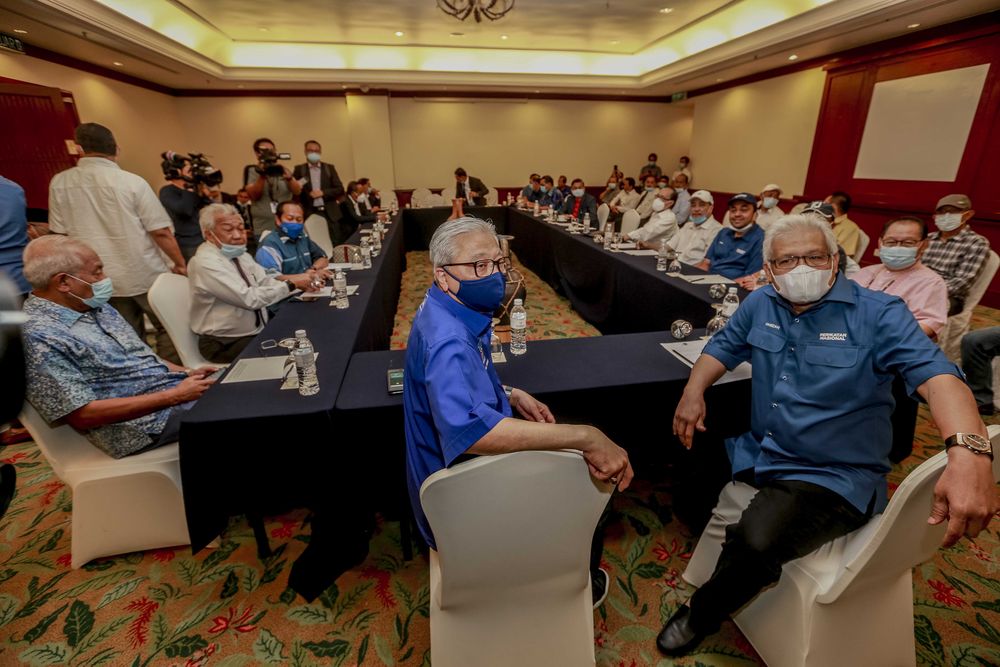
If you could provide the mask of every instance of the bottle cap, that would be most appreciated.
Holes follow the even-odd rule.
[[[728,293],[731,294],[736,294],[737,292],[737,288],[735,287],[729,287],[728,289]]]
[[[519,298],[516,298],[514,301],[514,305],[516,306],[520,306],[523,305],[523,300]]]
[[[295,331],[295,336],[298,338],[302,338],[306,337],[306,330],[302,329],[301,329]]]

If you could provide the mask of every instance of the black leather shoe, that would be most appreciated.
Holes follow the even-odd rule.
[[[993,404],[988,404],[986,405],[978,405],[978,411],[980,415],[987,416],[991,416],[995,414],[995,409]]]
[[[678,609],[666,624],[657,637],[657,646],[660,652],[668,656],[683,656],[692,650],[703,640],[706,635],[696,632],[689,624],[690,608],[685,604]]]

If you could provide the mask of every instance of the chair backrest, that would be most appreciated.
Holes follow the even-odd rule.
[[[849,557],[844,574],[817,600],[822,603],[834,601],[849,585],[860,586],[869,581],[895,576],[930,559],[939,547],[945,532],[947,522],[932,526],[927,524],[934,497],[934,487],[947,464],[947,452],[939,452],[909,473],[894,493],[884,513],[873,520],[854,537],[860,541],[849,545]],[[1000,451],[1000,425],[989,426],[989,435],[995,450]],[[1000,479],[1000,455],[993,462],[994,480]]]
[[[386,210],[391,209],[394,204],[398,206],[398,199],[394,190],[380,190],[381,209]]]
[[[636,230],[639,226],[640,221],[640,217],[637,211],[633,209],[629,209],[623,214],[621,226],[621,233],[624,235]]]
[[[859,240],[857,249],[853,257],[854,261],[860,263],[861,260],[866,250],[870,243],[871,239],[864,231],[859,229]]]
[[[411,205],[415,207],[425,207],[429,206],[428,201],[432,193],[428,188],[417,188],[413,190],[411,197]]]
[[[606,204],[603,203],[598,206],[597,210],[597,214],[599,225],[599,229],[603,230],[606,222],[610,214],[610,207]]]
[[[497,206],[499,203],[499,194],[497,190],[492,187],[488,187],[488,191],[485,198],[487,206]]]
[[[451,201],[445,199],[441,194],[432,194],[426,198],[426,207],[451,206]]]
[[[110,463],[115,460],[100,450],[92,444],[81,434],[67,424],[51,427],[31,404],[26,401],[22,408],[20,419],[47,460],[58,477],[65,481],[67,470],[88,463]]]
[[[187,277],[170,273],[163,273],[158,276],[148,291],[148,299],[150,306],[163,325],[175,347],[183,365],[193,368],[210,364],[199,351],[197,335],[191,330],[190,319],[191,299]]]
[[[978,305],[989,285],[1000,267],[1000,256],[995,251],[990,250],[979,273],[970,286],[962,311],[959,316],[965,315],[971,317],[972,310]]]
[[[326,218],[320,214],[314,213],[305,220],[305,229],[308,236],[312,240],[329,256],[333,250],[333,246],[328,227]]]
[[[571,451],[535,451],[480,457],[438,472],[428,478],[421,487],[420,500],[435,537],[441,573],[441,608],[489,606],[497,594],[509,590],[513,580],[522,591],[529,586],[533,594],[570,597],[586,585],[590,547],[596,525],[611,496],[611,486],[594,481],[581,454]]]
[[[332,252],[330,254],[330,259],[331,263],[339,263],[352,262],[352,254],[357,252],[357,257],[360,257],[361,249],[359,245],[342,244],[333,248]]]
[[[270,234],[272,230],[263,230],[259,236],[258,241],[262,241]]]

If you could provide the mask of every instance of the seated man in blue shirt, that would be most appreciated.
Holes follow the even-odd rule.
[[[528,184],[521,189],[520,196],[528,203],[533,203],[540,200],[542,196],[540,185],[541,176],[536,173],[532,173],[529,177]]]
[[[434,281],[416,315],[408,341],[404,379],[404,410],[408,482],[411,502],[422,537],[431,548],[436,548],[431,528],[421,508],[419,489],[431,474],[450,466],[466,455],[492,455],[518,451],[580,449],[594,477],[626,489],[633,475],[627,453],[592,426],[557,424],[546,406],[522,390],[501,385],[489,354],[492,315],[503,298],[508,257],[503,257],[493,224],[473,217],[464,217],[446,222],[435,231],[430,243],[430,256],[434,269]],[[599,569],[601,540],[596,538],[590,562],[595,606],[602,601],[608,585],[607,573]],[[525,419],[512,419],[513,406]]]
[[[764,238],[764,232],[755,222],[757,211],[757,198],[749,193],[740,193],[733,196],[728,202],[730,228],[721,229],[709,247],[704,260],[695,266],[732,279],[746,289],[753,289],[756,281],[756,275],[762,268],[763,261],[761,250]]]
[[[115,459],[177,440],[180,414],[190,403],[200,397],[214,381],[208,377],[215,368],[186,369],[157,357],[113,307],[106,305],[113,288],[98,255],[82,241],[59,235],[48,235],[32,241],[24,252],[24,273],[33,289],[23,308],[28,318],[24,328],[28,400],[49,423],[65,422],[84,434],[94,445]]]
[[[304,233],[304,218],[302,206],[293,201],[278,203],[276,213],[276,231],[268,235],[259,245],[255,259],[269,274],[280,280],[293,280],[302,274],[313,273],[322,279],[327,273],[326,268],[329,262],[325,252]]]
[[[781,576],[782,565],[860,527],[887,506],[886,472],[890,471],[892,379],[899,375],[911,393],[926,399],[949,453],[947,466],[936,487],[929,523],[948,521],[946,548],[965,535],[976,537],[999,507],[992,472],[992,449],[972,396],[959,371],[923,332],[900,298],[864,289],[837,271],[837,243],[828,224],[815,218],[797,215],[781,218],[768,229],[763,251],[770,284],[748,295],[723,331],[713,337],[695,365],[675,412],[673,431],[690,448],[695,430],[704,431],[705,391],[727,371],[745,360],[753,363],[751,431],[726,442],[735,484],[754,497],[735,524],[713,517],[717,528],[725,527],[726,539],[712,577],[674,614],[656,639],[659,649],[670,656],[687,653],[727,618]]]
[[[561,207],[564,198],[562,193],[555,185],[553,178],[549,175],[546,175],[541,178],[540,185],[540,190],[543,196],[538,200],[541,207],[550,207],[557,210]]]

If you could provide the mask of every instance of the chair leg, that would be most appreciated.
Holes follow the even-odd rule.
[[[413,548],[410,513],[409,508],[400,516],[400,532],[402,549],[402,553],[404,561],[408,562],[413,559]]]
[[[257,546],[257,554],[260,559],[265,559],[270,557],[273,553],[270,547],[262,515],[256,512],[251,514],[247,514],[247,520],[253,530]]]

